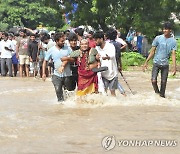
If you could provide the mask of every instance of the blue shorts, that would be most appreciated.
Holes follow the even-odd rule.
[[[16,55],[15,53],[12,57],[12,64],[18,64],[19,63],[17,57],[16,59]]]

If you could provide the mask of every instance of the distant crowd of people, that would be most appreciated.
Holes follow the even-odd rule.
[[[151,46],[148,42],[148,41],[147,37],[140,32],[136,32],[131,26],[128,32],[126,37],[126,41],[128,45],[128,47],[130,51],[134,51],[139,53],[146,57],[148,56],[148,52],[151,47]]]
[[[84,29],[78,28],[72,31],[67,30],[64,32],[57,32],[50,35],[47,33],[41,33],[38,35],[32,31],[28,36],[27,33],[28,27],[20,30],[18,35],[14,35],[13,33],[1,32],[0,35],[0,52],[1,68],[0,70],[1,76],[7,76],[13,77],[17,76],[18,70],[20,78],[24,76],[28,77],[31,75],[35,77],[39,76],[45,81],[46,77],[51,76],[56,93],[58,101],[64,101],[63,89],[71,91],[77,90],[77,95],[81,96],[92,93],[98,93],[107,94],[107,90],[109,89],[111,95],[116,97],[116,89],[118,88],[123,95],[126,96],[124,89],[118,81],[118,72],[122,72],[121,51],[127,48],[128,44],[132,43],[131,35],[135,35],[131,28],[126,38],[127,42],[120,37],[120,33],[115,29],[111,28],[105,33],[102,31],[90,31],[84,36]],[[176,50],[176,45],[170,34],[171,27],[167,26],[163,28],[170,30],[162,35],[163,38],[171,41],[166,41],[167,45],[166,49],[162,46],[158,46],[164,41],[156,39],[153,43],[153,52],[148,58],[144,67],[145,68],[150,58],[155,54],[155,63],[159,63],[165,59]],[[142,54],[142,41],[143,39],[139,33],[136,42],[131,48],[136,47],[138,52]],[[158,69],[160,69],[163,73],[163,68],[156,66],[157,68],[153,72],[152,82],[154,87],[157,79]],[[163,76],[162,82],[162,86],[166,85],[168,71],[166,70]],[[156,93],[160,92],[160,96],[165,97],[165,88],[158,91],[156,85]],[[167,51],[162,53],[165,54],[162,56],[161,50],[165,50]],[[173,63],[175,66],[174,58],[173,56]],[[155,53],[156,49],[160,51]],[[166,61],[163,65],[168,63]]]

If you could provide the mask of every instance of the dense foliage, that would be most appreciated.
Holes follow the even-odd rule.
[[[46,27],[57,27],[55,28],[61,27],[64,25],[64,21],[62,18],[62,11],[60,7],[56,7],[58,6],[58,4],[56,0],[54,0],[54,3],[50,3],[50,4],[44,0],[0,0],[0,29],[3,30],[10,28],[14,26],[23,26],[34,29],[35,28],[39,25],[42,25]]]
[[[86,25],[90,25],[95,28],[99,28],[100,27],[104,30],[106,30],[108,25],[112,25],[119,29],[122,28],[121,31],[126,33],[132,25],[137,31],[141,31],[144,34],[149,38],[152,39],[160,29],[163,22],[170,20],[171,14],[173,12],[180,18],[180,1],[178,0],[121,0],[65,0],[64,3],[66,7],[66,12],[70,12],[73,8],[71,3],[78,3],[78,8],[76,12],[68,17],[73,21],[71,22],[72,26]]]
[[[145,57],[144,57],[140,54],[136,52],[123,52],[122,55],[122,59],[121,57],[122,61],[123,70],[126,70],[128,66],[139,66],[143,65],[146,59]]]
[[[9,28],[13,26],[23,26],[28,27],[33,29],[39,25],[42,25],[46,27],[53,27],[57,29],[64,29],[64,27],[68,27],[65,19],[65,15],[68,14],[68,19],[71,21],[70,24],[71,27],[76,27],[80,25],[89,25],[96,29],[102,28],[100,29],[106,30],[109,25],[114,26],[119,29],[121,29],[121,32],[126,34],[131,26],[137,31],[139,31],[146,35],[149,39],[153,39],[160,29],[164,21],[172,21],[171,16],[172,11],[179,19],[180,17],[180,0],[116,0],[0,0],[0,30],[4,30]],[[74,10],[74,3],[78,6],[76,10]]]

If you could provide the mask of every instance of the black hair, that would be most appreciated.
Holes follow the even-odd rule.
[[[9,34],[10,37],[14,37],[14,34],[13,33],[9,33]]]
[[[44,42],[45,40],[49,40],[50,39],[50,35],[48,34],[46,35],[45,35],[41,37],[41,41]]]
[[[36,37],[36,34],[32,33],[31,32],[30,37],[32,36]]]
[[[19,33],[15,33],[14,36],[18,37],[19,35]]]
[[[116,40],[117,36],[117,31],[113,28],[109,28],[109,29],[106,33],[107,38],[111,40]]]
[[[94,35],[94,32],[93,31],[89,31],[89,34]]]
[[[83,36],[84,31],[85,30],[81,28],[77,28],[76,30],[75,28],[75,33],[79,35],[79,36]]]
[[[62,32],[57,32],[59,33],[55,33],[54,38],[55,42],[60,41],[58,40],[66,35]]]
[[[75,33],[71,32],[70,34],[69,32],[68,39],[70,41],[77,41],[78,39],[77,35]]]
[[[3,35],[6,37],[8,37],[8,33],[7,32],[3,32]]]
[[[39,33],[41,34],[39,35],[43,36],[47,36],[50,35],[46,32],[43,31]]]
[[[167,23],[164,23],[163,27],[164,29],[168,29],[171,30],[172,28],[172,24],[169,22],[165,22]]]
[[[64,33],[67,34],[65,33],[70,33],[70,30],[65,30]]]
[[[96,31],[98,32],[94,33],[93,38],[98,39],[99,37],[99,39],[103,38],[104,41],[104,32],[102,31]]]
[[[26,29],[20,29],[19,32],[21,32],[26,33]]]

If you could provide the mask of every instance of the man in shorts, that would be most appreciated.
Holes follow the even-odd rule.
[[[19,58],[20,69],[19,67],[20,78],[21,77],[23,77],[23,68],[25,64],[25,68],[26,76],[29,77],[29,68],[30,60],[28,50],[28,43],[29,39],[26,35],[26,31],[25,29],[21,29],[20,32],[20,36],[17,40],[16,53],[17,58]]]
[[[108,67],[108,70],[102,72],[102,77],[105,88],[106,93],[107,91],[108,87],[110,91],[112,96],[116,96],[115,90],[117,89],[118,79],[118,71],[116,59],[116,53],[114,45],[110,43],[105,41],[104,37],[104,33],[100,31],[98,32],[96,32],[93,37],[94,37],[96,44],[96,48],[100,56],[100,60],[102,68],[103,67]]]

